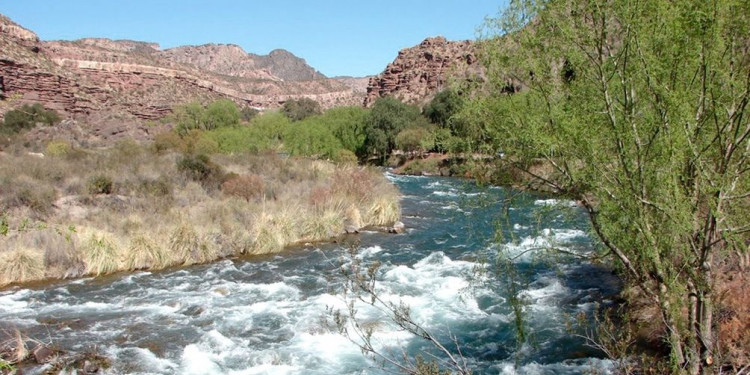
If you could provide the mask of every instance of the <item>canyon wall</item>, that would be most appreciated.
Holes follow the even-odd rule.
[[[421,105],[430,99],[446,85],[452,79],[464,79],[477,75],[482,75],[483,70],[477,59],[474,42],[468,41],[448,41],[443,37],[426,38],[422,43],[414,47],[401,50],[395,60],[387,66],[383,73],[369,79],[364,105],[369,106],[380,97],[390,96],[395,97],[407,103]]]

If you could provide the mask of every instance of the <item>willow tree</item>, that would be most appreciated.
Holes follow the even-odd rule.
[[[750,207],[750,127],[747,110],[750,88],[750,3],[745,0],[693,0],[671,1],[624,0],[582,0],[540,1],[515,1],[501,17],[488,22],[494,33],[481,43],[491,93],[475,102],[474,111],[497,132],[497,143],[509,156],[504,159],[544,185],[581,202],[601,243],[601,249],[614,257],[628,280],[659,309],[674,373],[705,374],[719,371],[716,322],[718,300],[716,284],[721,265],[730,252],[747,251],[749,225],[747,212]],[[508,94],[507,85],[522,86],[521,93]]]

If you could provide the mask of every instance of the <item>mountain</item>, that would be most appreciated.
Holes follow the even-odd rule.
[[[246,53],[240,46],[229,44],[209,44],[199,46],[185,46],[173,48],[162,51],[159,55],[171,61],[189,65],[214,73],[236,77],[259,79],[267,79],[281,81],[304,81],[323,80],[327,78],[306,63],[306,61],[283,49],[272,50],[267,56]]]
[[[156,120],[170,113],[174,105],[196,100],[205,102],[225,97],[242,106],[261,108],[277,108],[289,99],[306,97],[318,101],[323,108],[345,105],[360,105],[364,96],[340,81],[327,78],[306,64],[304,60],[284,50],[276,50],[265,56],[249,54],[236,45],[211,45],[184,47],[161,50],[158,44],[137,41],[90,38],[73,41],[41,41],[36,34],[0,14],[0,99],[12,99],[0,106],[0,110],[23,103],[39,103],[70,116],[91,121],[101,118],[129,118],[135,121]]]
[[[407,103],[421,105],[430,99],[447,84],[453,79],[464,79],[474,76],[483,76],[483,69],[478,62],[475,44],[470,41],[449,41],[439,36],[426,39],[417,46],[400,50],[395,60],[387,66],[383,73],[369,79],[364,105],[369,106],[380,97],[393,96]]]

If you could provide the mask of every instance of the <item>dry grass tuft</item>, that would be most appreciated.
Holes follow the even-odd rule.
[[[23,248],[15,250],[0,252],[0,285],[5,285],[17,282],[26,282],[39,280],[44,278],[45,272],[43,256],[41,252],[26,248]]]
[[[81,255],[83,260],[86,265],[86,273],[95,276],[112,273],[124,269],[121,265],[121,257],[120,248],[112,237],[107,234],[94,229],[88,228],[82,231],[82,237],[84,240],[80,248]]]
[[[167,267],[173,263],[164,247],[160,246],[155,242],[141,235],[132,238],[127,250],[124,254],[125,269],[130,270],[153,269],[161,269]]]
[[[385,226],[394,223],[400,219],[400,206],[397,200],[392,197],[384,196],[380,196],[373,200],[367,212],[368,214],[368,225],[377,226]]]

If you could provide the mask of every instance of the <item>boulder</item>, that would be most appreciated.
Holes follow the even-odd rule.
[[[395,222],[393,226],[389,229],[389,233],[400,234],[405,232],[406,231],[404,223],[398,221],[396,222]]]

